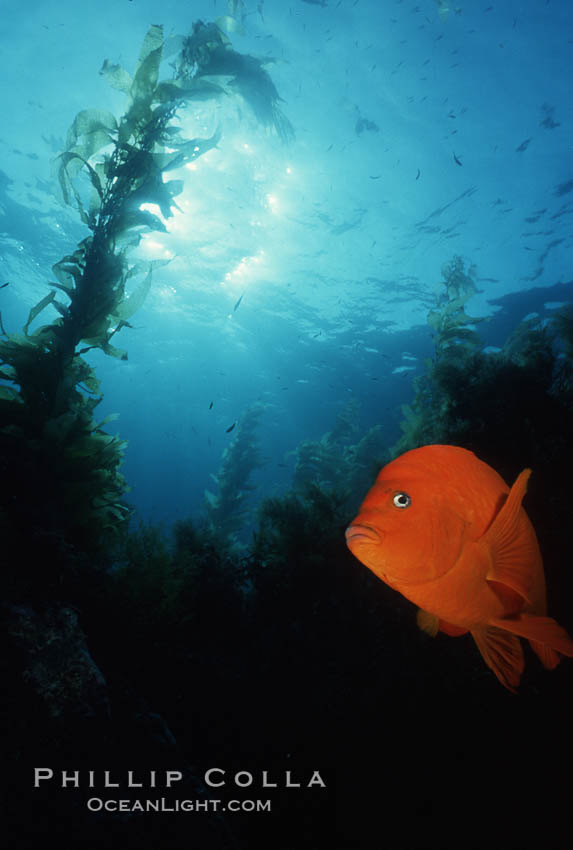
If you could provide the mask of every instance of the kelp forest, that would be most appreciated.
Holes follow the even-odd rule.
[[[48,835],[59,847],[225,848],[328,848],[540,846],[548,810],[571,809],[566,784],[549,775],[543,791],[529,781],[528,763],[542,771],[554,749],[570,745],[570,663],[548,673],[530,656],[518,696],[504,692],[468,637],[428,636],[416,627],[415,607],[365,569],[347,550],[343,533],[382,465],[408,449],[435,443],[463,446],[494,467],[510,485],[525,466],[533,470],[525,505],[539,538],[545,566],[551,615],[573,632],[570,520],[573,471],[573,307],[561,307],[548,322],[533,318],[519,324],[500,349],[488,350],[480,334],[481,322],[466,311],[477,288],[475,267],[460,257],[447,258],[427,321],[434,349],[401,412],[402,433],[395,445],[387,445],[382,421],[372,429],[361,428],[359,405],[350,402],[322,438],[297,445],[291,489],[279,497],[252,499],[253,475],[262,463],[258,437],[262,407],[255,405],[243,412],[200,515],[175,522],[172,529],[136,521],[121,466],[129,446],[121,436],[121,421],[97,417],[104,392],[88,351],[127,361],[133,319],[166,262],[133,259],[143,233],[164,230],[183,185],[169,174],[225,140],[219,131],[209,138],[182,138],[177,115],[217,99],[241,97],[278,144],[292,144],[295,131],[279,107],[279,95],[262,60],[236,51],[222,25],[196,21],[162,79],[166,42],[160,25],[148,29],[134,73],[106,61],[101,72],[127,99],[123,116],[89,108],[77,114],[54,168],[62,201],[75,209],[88,234],[52,267],[53,280],[20,331],[0,323],[0,522],[3,575],[3,721],[7,742],[4,763],[8,847],[40,847]],[[193,812],[89,811],[87,800],[118,793],[90,788],[88,771],[122,783],[121,799],[186,799],[207,803]],[[81,772],[80,787],[33,786],[33,768]],[[229,800],[272,799],[271,812],[229,811]],[[478,786],[458,781],[466,775],[483,776],[481,821],[471,820]],[[225,772],[225,785],[207,787],[204,773],[213,767]],[[492,833],[497,807],[516,813]],[[164,787],[165,771],[179,772],[177,788]],[[232,778],[242,771],[254,779],[244,788]],[[128,770],[144,789],[124,785]],[[156,204],[163,217],[141,207]],[[47,309],[57,317],[41,325]]]

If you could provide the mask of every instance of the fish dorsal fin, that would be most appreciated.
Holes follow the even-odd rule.
[[[528,479],[531,473],[531,469],[523,469],[511,489],[503,506],[479,542],[488,548],[491,566],[486,576],[488,580],[508,587],[523,598],[526,602],[530,602],[527,574],[523,567],[532,558],[531,540],[520,532],[519,524],[522,500],[525,494]]]

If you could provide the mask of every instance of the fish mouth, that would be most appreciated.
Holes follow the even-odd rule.
[[[373,528],[369,526],[356,524],[358,525],[351,524],[346,530],[345,535],[347,543],[353,542],[361,540],[365,542],[378,543],[381,541],[381,535]]]

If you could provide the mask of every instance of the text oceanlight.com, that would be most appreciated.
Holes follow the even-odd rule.
[[[250,800],[252,799],[223,801],[216,799],[198,799],[168,800],[164,798],[149,800],[125,800],[109,798],[105,799],[95,797],[87,800],[86,807],[93,812],[150,812],[167,813],[180,812],[184,813],[219,812],[271,812],[271,800]]]

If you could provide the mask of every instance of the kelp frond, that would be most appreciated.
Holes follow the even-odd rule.
[[[340,412],[332,429],[317,440],[305,440],[298,445],[294,453],[296,458],[293,479],[293,489],[296,494],[307,493],[309,485],[315,485],[347,506],[349,511],[355,508],[372,482],[387,455],[383,428],[379,425],[372,427],[359,439],[360,404],[352,399]]]
[[[149,27],[133,74],[106,61],[100,71],[112,86],[127,95],[127,108],[120,120],[106,110],[86,109],[77,114],[67,135],[66,148],[55,161],[56,173],[63,203],[74,207],[90,232],[73,251],[54,264],[51,289],[30,311],[22,333],[8,333],[0,326],[0,474],[5,495],[0,506],[0,531],[34,561],[41,550],[61,560],[63,551],[95,545],[121,526],[129,512],[122,500],[127,487],[119,471],[126,443],[106,433],[93,417],[101,398],[98,380],[83,355],[93,347],[124,361],[128,354],[110,342],[147,299],[154,271],[166,261],[129,263],[129,250],[137,246],[143,233],[167,230],[164,221],[172,216],[183,182],[166,178],[166,174],[206,153],[220,141],[220,131],[205,139],[185,139],[173,121],[178,111],[196,102],[230,93],[212,79],[232,76],[245,87],[250,67],[252,97],[262,98],[257,115],[265,125],[276,111],[277,92],[258,61],[235,52],[218,27],[198,22],[184,43],[170,80],[160,81],[164,42],[162,26]],[[230,500],[233,477],[228,463],[222,478],[221,507]],[[51,322],[34,329],[36,319],[50,309],[58,314]],[[159,207],[162,218],[141,207],[149,203]],[[242,457],[243,465],[253,465],[256,460]],[[240,442],[232,455],[236,458]]]
[[[228,38],[217,23],[207,24],[199,21],[194,24],[192,34],[185,40],[178,65],[176,75],[178,79],[187,83],[203,76],[224,76],[230,78],[229,85],[242,96],[251,108],[259,123],[267,127],[272,127],[283,141],[287,143],[294,140],[294,131],[291,124],[278,107],[278,103],[281,99],[270,76],[263,66],[274,60],[268,59],[262,60],[247,54],[241,54],[232,49]]]
[[[212,476],[216,486],[216,492],[205,491],[204,506],[208,530],[222,546],[236,543],[238,533],[245,525],[253,509],[251,494],[254,489],[250,479],[253,472],[264,465],[260,454],[256,432],[263,407],[259,405],[253,405],[243,415],[239,421],[234,438],[228,448],[224,451],[220,467],[216,475]]]
[[[472,266],[467,270],[458,256],[444,267],[444,277],[435,308],[429,314],[428,321],[434,332],[434,357],[426,362],[426,374],[414,380],[415,395],[411,404],[403,407],[402,437],[392,449],[392,455],[429,443],[452,443],[505,459],[516,453],[516,465],[534,464],[534,458],[548,451],[551,430],[548,424],[552,421],[569,422],[573,413],[573,387],[571,363],[567,355],[567,337],[573,326],[570,307],[564,309],[548,323],[535,316],[519,323],[500,351],[487,351],[475,327],[476,320],[466,313],[466,304],[475,291],[475,275]],[[565,346],[565,355],[558,349]]]
[[[429,312],[427,320],[434,333],[434,341],[437,358],[453,353],[459,355],[461,349],[468,351],[474,350],[480,346],[480,337],[474,326],[483,319],[469,316],[464,307],[477,291],[475,281],[475,267],[466,268],[463,259],[457,255],[442,267],[442,282],[436,300],[436,307]]]

